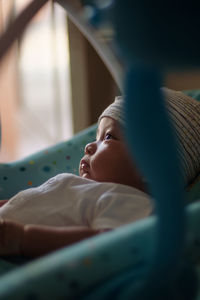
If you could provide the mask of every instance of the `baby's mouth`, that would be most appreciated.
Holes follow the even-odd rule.
[[[84,178],[88,177],[89,175],[89,168],[90,168],[88,163],[83,159],[82,161],[81,159],[80,166],[80,176]]]

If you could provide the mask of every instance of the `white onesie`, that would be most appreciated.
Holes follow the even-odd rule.
[[[111,228],[111,229],[147,216],[152,212],[152,203],[150,197],[146,194],[132,187],[120,184],[103,182],[98,182],[80,177],[72,174],[59,174],[38,187],[25,190],[12,197],[5,205],[0,208],[0,217],[25,224],[36,224],[54,226],[85,226],[96,229]]]

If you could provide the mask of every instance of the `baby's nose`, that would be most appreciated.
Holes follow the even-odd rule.
[[[95,142],[94,142],[87,144],[85,147],[85,154],[87,154],[91,155],[95,153],[97,147]]]

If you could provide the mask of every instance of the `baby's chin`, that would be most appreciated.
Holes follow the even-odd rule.
[[[91,177],[89,173],[84,173],[84,175],[83,173],[81,177],[84,178],[91,179]]]
[[[79,172],[79,175],[80,177],[92,180],[92,178],[89,172]]]

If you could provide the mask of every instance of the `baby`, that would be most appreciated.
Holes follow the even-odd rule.
[[[152,204],[151,199],[147,192],[147,186],[132,159],[122,135],[120,127],[125,127],[125,121],[123,111],[123,97],[117,97],[115,101],[103,112],[99,119],[96,140],[85,147],[85,153],[80,162],[79,170],[80,176],[69,174],[59,174],[37,188],[33,188],[20,192],[0,208],[0,255],[20,254],[27,256],[39,256],[64,246],[69,245],[105,231],[110,230],[145,217],[152,213]],[[183,161],[183,170],[187,183],[191,182],[199,172],[200,166],[200,107],[198,102],[180,93],[167,89],[162,89],[166,100],[166,105],[175,128],[175,132],[178,138],[180,147],[179,151]]]

